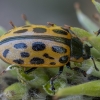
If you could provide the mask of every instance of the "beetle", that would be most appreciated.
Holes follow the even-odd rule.
[[[25,68],[30,68],[30,69],[25,71],[25,73],[29,73],[37,68],[43,67],[47,68],[49,67],[53,68],[55,67],[59,67],[59,71],[58,74],[51,78],[50,82],[51,84],[51,89],[54,90],[55,90],[53,83],[56,78],[63,72],[63,65],[70,66],[70,61],[78,62],[82,62],[85,60],[90,58],[91,57],[90,48],[88,45],[83,46],[83,44],[79,38],[69,29],[64,27],[57,26],[51,23],[47,23],[49,24],[49,26],[41,25],[35,25],[31,24],[19,27],[14,26],[14,25],[11,21],[11,25],[13,26],[13,29],[10,30],[6,33],[0,37],[0,58],[4,61],[11,65],[9,66],[12,67],[14,63],[15,64]],[[85,51],[84,55],[83,52],[83,51]],[[27,21],[25,17],[24,19]],[[9,69],[8,67],[7,71]],[[88,47],[88,51],[87,49]],[[94,64],[95,66],[95,63]]]

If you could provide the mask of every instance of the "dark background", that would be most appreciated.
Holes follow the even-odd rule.
[[[34,24],[46,24],[46,22],[52,22],[58,25],[64,26],[62,25],[67,24],[73,26],[81,27],[76,17],[75,9],[74,8],[74,4],[75,2],[79,2],[81,6],[82,11],[91,18],[94,13],[97,12],[94,6],[91,1],[92,0],[0,0],[0,26],[1,26],[8,30],[12,28],[9,23],[10,20],[12,20],[15,25],[18,26],[24,25],[24,22],[21,17],[21,14],[26,14],[30,22]]]

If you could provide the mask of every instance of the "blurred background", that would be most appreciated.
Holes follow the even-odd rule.
[[[0,0],[0,26],[4,27],[7,30],[11,29],[12,27],[9,23],[9,22],[11,19],[16,26],[20,26],[24,25],[24,22],[21,17],[21,14],[26,14],[30,22],[34,24],[42,24],[46,25],[47,22],[52,22],[58,25],[64,26],[63,25],[65,24],[78,27],[82,27],[81,26],[78,21],[76,17],[75,9],[74,8],[74,4],[75,2],[79,2],[81,6],[82,11],[87,15],[94,20],[92,17],[95,12],[97,12],[94,6],[91,1],[92,0]]]

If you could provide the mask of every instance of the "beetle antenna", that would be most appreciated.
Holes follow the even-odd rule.
[[[10,21],[10,25],[14,28],[17,27],[12,23],[14,22]]]

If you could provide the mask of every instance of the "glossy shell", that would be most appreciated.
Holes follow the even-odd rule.
[[[70,59],[70,50],[71,40],[71,36],[68,30],[63,29],[62,27],[56,26],[52,27],[51,25],[50,27],[41,25],[27,25],[29,26],[18,27],[13,29],[9,31],[5,34],[0,37],[0,58],[6,62],[10,64],[19,64],[20,66],[27,67],[59,67],[64,65],[68,63]]]

